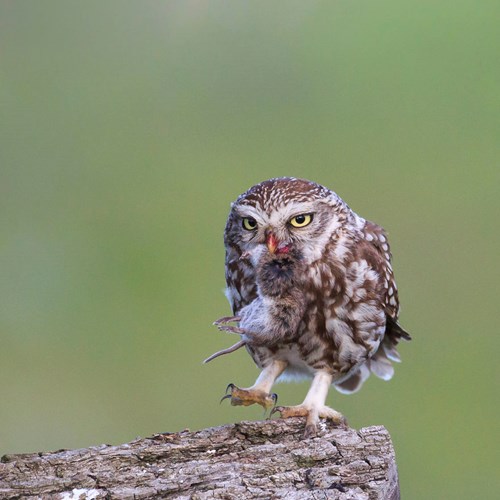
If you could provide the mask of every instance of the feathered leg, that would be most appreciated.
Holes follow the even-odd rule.
[[[271,395],[270,391],[275,381],[287,367],[287,362],[279,360],[273,360],[270,364],[265,367],[259,375],[254,385],[248,388],[240,388],[231,383],[227,386],[226,393],[229,389],[230,393],[225,395],[221,401],[225,399],[230,399],[233,406],[248,406],[255,403],[261,405],[266,410],[274,406],[277,400],[277,396],[274,392]]]
[[[296,416],[306,417],[306,425],[304,435],[305,438],[314,437],[317,432],[317,425],[320,418],[327,419],[338,425],[345,425],[346,421],[343,415],[325,405],[325,403],[329,388],[332,382],[333,376],[326,372],[322,371],[317,371],[314,377],[313,381],[304,401],[301,405],[286,407],[275,407],[271,413],[279,412],[282,418],[298,417]]]

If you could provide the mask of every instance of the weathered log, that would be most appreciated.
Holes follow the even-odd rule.
[[[0,498],[102,499],[106,498],[131,499],[161,498],[200,499],[214,498],[225,499],[257,498],[262,499],[399,499],[398,477],[393,447],[387,430],[381,426],[363,428],[359,430],[338,428],[322,422],[317,438],[303,439],[304,419],[298,418],[285,420],[248,421],[193,432],[165,433],[117,446],[102,445],[83,449],[2,456],[0,464]]]

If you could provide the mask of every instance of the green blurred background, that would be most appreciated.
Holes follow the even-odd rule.
[[[0,251],[0,454],[124,442],[158,432],[194,429],[263,416],[260,408],[234,408],[218,402],[228,382],[251,385],[258,372],[243,350],[204,366],[201,359],[235,340],[210,326],[213,320],[230,312],[224,296],[223,230],[230,201],[253,184],[270,177],[288,175],[309,178],[336,190],[358,213],[381,224],[390,232],[402,305],[401,322],[415,338],[400,349],[404,361],[389,384],[371,377],[361,392],[347,397],[332,390],[328,401],[358,427],[383,423],[394,437],[403,498],[493,498],[500,485],[496,474],[498,415],[498,323],[500,169],[498,1],[162,1],[1,1],[0,5],[0,194],[1,228]],[[277,385],[281,404],[301,402],[308,384]]]

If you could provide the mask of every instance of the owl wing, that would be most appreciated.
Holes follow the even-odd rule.
[[[372,266],[383,279],[383,287],[385,291],[383,296],[389,334],[393,334],[399,338],[411,339],[408,333],[403,330],[397,322],[399,314],[399,301],[398,292],[391,263],[392,257],[386,233],[383,228],[372,222],[366,221],[363,232],[366,239],[376,251],[370,260]]]
[[[226,244],[225,276],[226,280],[226,296],[232,309],[234,315],[238,315],[239,311],[255,299],[257,295],[257,290],[255,270],[250,261],[242,257],[242,253],[238,246]]]
[[[363,231],[365,241],[369,242],[368,249],[370,266],[376,270],[383,280],[383,288],[385,289],[384,298],[385,311],[388,317],[397,320],[399,313],[399,301],[398,294],[391,263],[392,257],[386,233],[383,228],[372,222],[366,221]]]
[[[391,263],[392,257],[386,233],[383,228],[372,222],[366,221],[364,228],[364,232],[365,240],[369,241],[377,253],[377,257],[373,258],[371,264],[383,279],[384,299],[386,318],[386,328],[383,343],[384,351],[388,358],[394,361],[400,361],[400,357],[395,348],[401,339],[407,340],[411,340],[411,336],[398,324],[399,308],[399,301],[398,292]]]
[[[366,221],[363,231],[364,238],[357,243],[354,258],[365,260],[371,269],[375,271],[379,277],[378,293],[380,302],[385,311],[385,331],[381,342],[377,349],[370,359],[361,365],[350,377],[335,386],[341,392],[350,393],[358,390],[371,372],[380,378],[387,380],[391,378],[394,372],[391,361],[401,362],[400,356],[395,348],[401,339],[411,340],[410,335],[398,324],[399,306],[398,294],[391,263],[391,255],[386,233],[383,228],[371,222]]]

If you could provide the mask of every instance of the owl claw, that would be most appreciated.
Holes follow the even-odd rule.
[[[303,405],[291,406],[292,407],[275,406],[270,413],[270,417],[276,413],[280,413],[281,418],[302,417],[306,417],[306,424],[304,432],[304,438],[309,438],[317,436],[317,428],[320,418],[321,418],[331,421],[334,425],[347,427],[347,422],[344,416],[338,412],[326,406],[323,406],[319,408],[310,408]]]
[[[228,394],[228,391],[231,390],[231,393],[233,389],[237,387],[232,383],[229,383],[226,388],[225,393],[225,394],[230,396],[232,394]]]
[[[241,389],[231,383],[226,387],[226,395],[222,397],[221,402],[230,398],[232,406],[249,406],[253,404],[258,404],[266,410],[275,406],[278,399],[277,393],[270,394],[260,390],[254,389]]]
[[[280,415],[283,409],[284,411],[284,407],[278,406],[274,406],[270,413],[269,418],[270,418],[276,413],[280,413]]]

